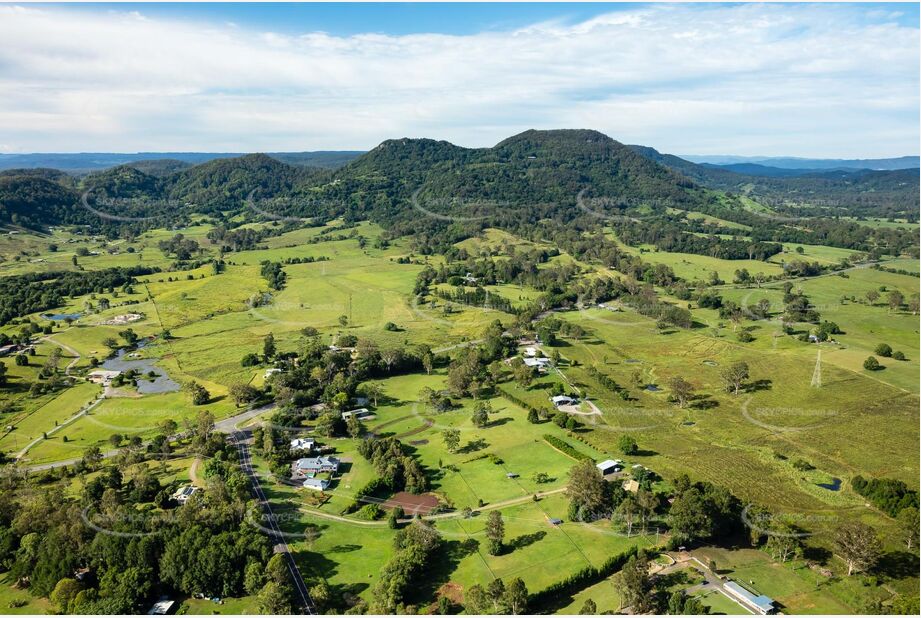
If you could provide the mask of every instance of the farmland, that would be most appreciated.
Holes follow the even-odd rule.
[[[423,389],[447,389],[446,369],[377,378],[381,401],[364,425],[376,438],[398,437],[431,476],[430,493],[455,510],[434,520],[448,547],[431,580],[406,600],[417,603],[444,595],[461,604],[465,588],[520,576],[533,591],[630,547],[650,546],[667,522],[654,520],[650,534],[628,538],[602,523],[548,525],[551,519],[567,520],[566,481],[575,460],[543,439],[552,434],[596,461],[618,457],[617,437],[628,432],[641,447],[627,462],[648,467],[665,479],[684,473],[728,488],[745,502],[765,504],[819,521],[816,540],[821,547],[836,524],[856,517],[884,531],[895,529],[890,519],[865,507],[848,483],[857,474],[916,482],[918,335],[916,316],[866,301],[867,289],[900,289],[907,297],[918,292],[917,277],[858,267],[845,274],[802,279],[794,284],[843,332],[834,344],[808,344],[781,332],[778,320],[746,320],[730,326],[711,309],[691,309],[697,328],[664,330],[626,306],[619,311],[595,308],[557,312],[555,318],[580,327],[582,335],[558,339],[558,367],[525,387],[510,381],[488,399],[492,421],[484,428],[471,423],[472,398],[457,398],[449,411],[437,412],[419,398]],[[437,349],[476,340],[493,319],[512,325],[513,315],[458,305],[449,313],[412,300],[411,288],[426,263],[440,264],[438,257],[397,262],[409,252],[398,241],[384,248],[358,247],[357,235],[374,241],[381,229],[362,223],[351,238],[309,243],[323,228],[300,229],[271,238],[266,248],[232,254],[223,273],[204,267],[139,277],[132,291],[111,299],[111,306],[55,327],[38,345],[28,367],[11,366],[13,421],[0,444],[11,455],[27,447],[22,460],[33,466],[75,461],[91,446],[107,451],[112,433],[151,441],[164,421],[192,421],[197,413],[184,391],[140,396],[129,389],[110,393],[83,416],[70,418],[103,392],[87,382],[36,398],[26,392],[54,345],[64,348],[62,361],[76,378],[91,369],[89,359],[105,359],[107,338],[118,338],[121,327],[102,324],[129,309],[144,316],[129,326],[149,342],[140,353],[177,382],[200,382],[213,397],[207,408],[219,421],[238,412],[227,392],[235,383],[265,384],[265,366],[243,367],[238,359],[259,349],[270,332],[281,351],[301,349],[304,327],[316,328],[322,341],[333,343],[344,334],[371,339],[380,347],[427,345]],[[385,523],[342,514],[377,473],[349,438],[330,443],[345,466],[322,502],[304,501],[303,491],[279,482],[262,458],[256,460],[269,497],[286,519],[293,555],[307,576],[324,580],[341,594],[369,601],[380,570],[393,555],[392,535]],[[754,572],[744,555],[712,548],[711,553],[793,609],[802,613],[853,611],[867,600],[856,589],[832,586],[812,594],[809,583],[785,568],[773,576]],[[578,433],[550,424],[533,424],[519,402],[544,408],[554,383],[588,395],[598,413],[582,417],[586,427]],[[777,275],[779,262],[730,261],[685,254],[637,253],[687,279],[705,279],[714,271],[727,281],[739,267]],[[264,292],[260,261],[325,258],[286,266],[287,284],[266,306],[251,307],[249,299]],[[559,611],[576,612],[589,597],[602,609],[617,609],[621,603],[616,582],[605,579],[559,603]],[[154,231],[134,240],[135,251],[87,261],[87,267],[105,268],[142,258],[163,265],[152,243],[165,235]],[[781,282],[757,286],[723,284],[720,294],[745,306],[763,299],[782,306]],[[493,557],[483,550],[485,517],[492,508],[502,511],[511,552]],[[759,387],[737,396],[723,392],[719,368],[744,359]],[[681,410],[668,401],[667,385],[673,376],[686,376],[707,405]],[[532,244],[496,230],[462,245],[475,254]],[[861,364],[880,342],[895,344],[907,353],[905,361],[886,361],[884,370],[870,375]],[[540,294],[528,286],[503,284],[487,288],[522,308]],[[67,268],[68,256],[43,253],[31,237],[13,237],[2,246],[7,253],[31,249]],[[804,247],[800,255],[831,264],[850,253],[823,247]],[[598,372],[630,390],[627,402],[597,381]],[[71,299],[60,313],[80,313],[99,296]],[[252,606],[252,601],[229,599],[227,604],[200,609],[225,612]],[[456,452],[447,452],[442,434],[456,429],[461,439]],[[727,612],[725,596],[703,595],[703,603]],[[814,470],[805,475],[790,466],[794,458],[807,458]],[[176,459],[170,465],[188,478],[193,459]],[[818,484],[843,478],[841,491],[831,492]],[[738,328],[753,333],[753,342],[737,342]],[[880,458],[867,444],[885,444],[888,457]],[[6,262],[11,273],[36,265]],[[199,226],[181,231],[191,237],[205,237]],[[592,265],[580,264],[589,277],[600,276]],[[902,259],[891,267],[911,266]]]
[[[21,283],[4,306],[4,382],[0,395],[4,481],[29,521],[53,521],[59,534],[94,514],[94,543],[66,535],[69,550],[109,579],[68,609],[134,611],[158,596],[175,597],[185,612],[228,613],[282,612],[309,605],[326,612],[381,613],[560,613],[676,610],[731,613],[743,608],[676,557],[718,565],[705,575],[749,583],[788,613],[853,613],[909,607],[917,600],[916,551],[904,523],[918,492],[919,329],[917,260],[897,227],[853,223],[826,245],[806,225],[767,230],[758,202],[700,190],[662,212],[644,205],[629,212],[639,217],[582,229],[552,220],[514,223],[399,233],[405,213],[348,211],[327,217],[274,219],[236,208],[188,213],[171,228],[145,224],[96,235],[86,227],[61,225],[0,236],[0,276]],[[55,558],[56,537],[43,528],[27,539],[28,521],[0,510],[15,546],[6,558],[10,574],[0,587],[10,609],[51,610],[49,594],[80,565]],[[877,540],[874,563],[856,565],[842,554],[841,535],[852,528]],[[132,537],[161,537],[148,562],[131,568],[119,560],[139,559]],[[125,582],[115,607],[111,579],[143,576],[149,585]],[[645,597],[629,587],[638,568],[651,578]],[[26,572],[38,583],[24,594]],[[45,548],[31,560],[32,541]]]

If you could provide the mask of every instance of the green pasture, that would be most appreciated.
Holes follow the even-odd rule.
[[[870,599],[888,600],[891,596],[883,588],[863,585],[861,576],[845,577],[841,571],[842,562],[833,560],[831,565],[836,567],[834,576],[828,577],[805,566],[802,561],[774,562],[764,551],[744,549],[735,550],[707,547],[693,552],[705,563],[711,559],[715,560],[720,574],[754,587],[758,592],[774,599],[785,614],[847,614],[860,613]]]

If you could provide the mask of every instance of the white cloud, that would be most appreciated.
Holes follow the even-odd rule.
[[[892,14],[855,6],[781,5],[704,6],[660,5],[604,15],[581,23],[545,22],[510,32],[487,32],[463,36],[439,34],[335,36],[317,31],[292,36],[221,23],[211,25],[154,18],[132,11],[75,12],[60,8],[0,6],[0,137],[11,151],[292,150],[371,148],[386,137],[427,136],[470,146],[490,145],[524,128],[596,128],[624,142],[648,144],[668,152],[865,157],[918,152],[919,30],[894,23]]]

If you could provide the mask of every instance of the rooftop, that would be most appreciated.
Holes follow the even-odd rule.
[[[765,612],[769,612],[774,610],[774,601],[770,598],[764,595],[758,595],[746,589],[736,582],[732,581],[725,584],[726,589],[735,596],[747,602],[753,606]]]

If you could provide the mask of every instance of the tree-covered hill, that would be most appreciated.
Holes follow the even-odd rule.
[[[164,177],[187,169],[193,166],[190,163],[176,159],[154,159],[150,160],[144,160],[134,161],[126,164],[137,170],[149,175],[159,177]]]
[[[620,143],[598,132],[581,130],[537,131],[531,130],[502,141],[493,148],[465,149],[446,142],[423,139],[389,140],[334,173],[334,182],[310,188],[322,194],[347,195],[362,194],[365,198],[352,206],[397,221],[405,216],[419,219],[419,211],[391,207],[414,200],[427,211],[451,217],[513,216],[530,220],[545,218],[573,219],[586,215],[576,204],[580,192],[626,206],[644,206],[664,209],[666,205],[692,207],[707,199],[689,179],[639,155]]]
[[[253,154],[235,158],[213,160],[180,172],[168,177],[167,197],[194,205],[201,213],[238,208],[253,190],[263,195],[273,196],[289,192],[299,183],[316,173],[308,168],[296,167],[277,160],[264,154]]]
[[[53,179],[53,174],[43,173],[47,170],[29,170],[25,173],[7,173],[0,176],[0,224],[9,224],[38,229],[50,225],[84,223],[86,211],[79,207],[79,196],[75,190]],[[9,172],[18,172],[21,170],[12,170]]]
[[[88,176],[78,183],[64,174],[41,170],[0,174],[0,222],[36,227],[65,223],[89,223],[112,235],[187,222],[196,214],[206,214],[229,229],[234,215],[242,215],[240,222],[280,217],[343,218],[347,221],[370,219],[387,227],[392,235],[416,235],[420,247],[445,247],[486,227],[500,227],[528,237],[567,234],[579,235],[612,226],[623,238],[667,250],[737,258],[770,255],[780,249],[776,242],[823,244],[868,251],[901,252],[918,244],[911,231],[871,228],[840,217],[895,216],[917,219],[917,171],[834,171],[791,177],[752,176],[694,163],[644,147],[628,146],[592,130],[528,130],[491,147],[470,149],[431,139],[391,139],[335,170],[288,164],[263,153],[213,160],[168,174],[168,164],[143,171],[135,165],[121,165]],[[731,241],[725,235],[739,236],[739,230],[711,222],[691,221],[679,212],[701,212],[744,225],[749,232]],[[783,220],[753,212],[736,196],[743,193],[769,205]],[[80,204],[80,194],[90,189],[90,205],[114,217],[101,217]],[[260,206],[249,209],[245,200],[252,193]]]
[[[836,170],[801,173],[794,176],[741,173],[719,166],[693,163],[677,156],[661,153],[650,147],[633,145],[629,148],[651,160],[657,162],[690,178],[701,185],[712,189],[748,195],[771,205],[773,209],[801,216],[842,216],[903,218],[909,221],[917,221],[919,197],[918,169],[891,170]],[[756,165],[744,169],[753,170]]]

